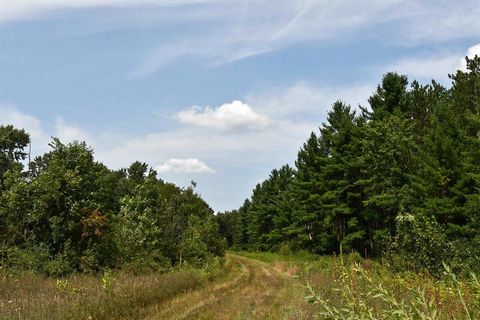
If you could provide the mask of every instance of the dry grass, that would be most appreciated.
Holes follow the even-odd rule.
[[[220,275],[212,276],[212,270],[185,270],[163,275],[157,274],[138,276],[121,273],[103,276],[75,275],[60,280],[30,275],[15,277],[0,272],[0,319],[8,319],[325,319],[476,319],[475,309],[480,308],[480,286],[476,281],[458,280],[451,274],[440,280],[424,274],[407,273],[395,274],[376,262],[355,257],[334,258],[301,254],[284,256],[270,253],[243,253],[229,255]],[[307,297],[314,304],[308,304],[303,297]],[[311,290],[306,287],[307,282]]]
[[[207,282],[203,274],[193,271],[180,271],[169,274],[153,274],[142,276],[137,276],[120,273],[105,277],[89,275],[75,275],[61,279],[54,279],[31,275],[27,275],[16,277],[7,275],[4,271],[0,276],[0,319],[7,319],[136,319],[140,318],[147,308],[165,301],[185,292],[204,286]]]
[[[242,255],[262,261],[273,267],[276,271],[297,277],[298,281],[309,286],[304,292],[306,300],[314,302],[314,316],[323,319],[453,319],[480,319],[480,286],[476,278],[457,279],[451,272],[446,272],[445,278],[437,279],[429,275],[411,272],[405,273],[395,273],[375,261],[362,259],[359,255],[345,256],[341,258],[328,256],[316,256],[303,253],[299,254],[281,255],[274,253],[241,253]]]
[[[231,263],[232,271],[229,277],[214,285],[205,287],[199,290],[190,292],[180,296],[167,303],[164,309],[153,313],[149,319],[310,319],[315,309],[303,301],[304,289],[301,283],[289,276],[275,269],[269,264],[241,256],[231,254],[227,257]]]

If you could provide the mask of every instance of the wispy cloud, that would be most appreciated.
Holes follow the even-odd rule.
[[[149,6],[163,6],[167,7],[187,5],[212,2],[216,0],[0,0],[0,22],[22,19],[31,19],[45,14],[52,13],[52,11],[66,9],[74,9],[96,7],[116,7]]]
[[[41,121],[37,118],[31,115],[27,114],[21,112],[11,105],[5,104],[0,106],[0,117],[2,125],[12,125],[20,129],[24,129],[30,133],[34,137],[42,137],[44,134],[43,130],[41,127]]]
[[[63,118],[58,117],[55,122],[55,137],[59,138],[63,143],[69,143],[75,141],[85,141],[93,145],[95,144],[95,140],[91,134],[77,126],[70,124],[66,123]]]
[[[400,1],[368,0],[364,1],[350,0],[329,1],[325,0],[279,0],[274,2],[267,0],[251,1],[213,0],[17,0],[0,0],[0,22],[38,17],[61,10],[69,10],[96,7],[132,8],[148,10],[152,8],[168,8],[168,19],[164,19],[166,27],[177,22],[194,30],[168,39],[160,37],[145,54],[131,72],[133,76],[144,76],[154,72],[179,59],[194,57],[201,60],[205,67],[218,65],[281,49],[305,41],[349,41],[353,38],[381,38],[383,42],[399,45],[415,45],[476,37],[480,36],[480,7],[477,0],[464,0],[460,5],[453,1],[430,2],[426,0],[418,1],[412,0]],[[139,19],[138,24],[149,23]]]
[[[316,118],[325,116],[327,112],[335,101],[341,100],[355,107],[359,105],[365,106],[368,98],[375,90],[375,84],[368,84],[352,85],[343,87],[329,86],[315,86],[306,82],[299,82],[289,87],[274,88],[266,92],[251,94],[246,97],[246,103],[254,107],[261,112],[282,119],[286,119],[307,118],[312,117]]]
[[[408,15],[399,32],[410,44],[421,44],[448,41],[458,39],[474,38],[480,36],[480,6],[478,0],[450,1],[430,1],[426,0],[420,1],[410,0],[400,4],[401,6],[406,5]]]
[[[456,70],[461,70],[466,71],[466,64],[465,55],[471,58],[476,55],[480,55],[480,43],[470,47],[466,51],[448,52],[443,52],[426,55],[420,55],[405,57],[384,68],[383,72],[392,71],[396,71],[400,73],[408,75],[410,79],[425,79],[429,80],[434,79],[445,83],[448,82],[448,74],[455,73]]]
[[[454,40],[480,36],[480,7],[477,0],[463,1],[461,6],[454,2],[443,2],[435,5],[428,1],[389,1],[371,0],[362,2],[351,0],[329,1],[310,1],[306,0],[294,1],[281,0],[274,3],[267,1],[246,1],[234,6],[219,5],[212,8],[222,13],[211,17],[208,24],[203,21],[197,25],[200,32],[193,37],[188,35],[170,42],[161,41],[144,59],[135,69],[134,75],[141,76],[157,71],[173,61],[193,56],[202,59],[205,66],[216,66],[291,46],[306,41],[350,41],[353,36],[357,39],[380,38],[386,43],[408,46]],[[393,29],[388,24],[399,26]]]
[[[19,129],[23,129],[29,133],[31,138],[32,144],[32,149],[34,153],[39,153],[44,152],[47,148],[50,137],[43,127],[41,121],[36,117],[29,114],[23,113],[13,106],[8,104],[3,104],[5,105],[0,105],[0,125],[12,125]]]
[[[64,143],[69,143],[75,141],[85,141],[91,145],[97,145],[101,143],[89,133],[87,131],[76,125],[68,123],[61,117],[57,117],[53,127],[49,128],[38,118],[30,114],[21,111],[12,105],[5,104],[0,106],[0,125],[12,125],[17,128],[22,129],[29,133],[32,143],[32,153],[35,155],[39,155],[49,150],[49,144],[51,141],[52,137],[57,137]],[[106,133],[99,133],[100,137]]]

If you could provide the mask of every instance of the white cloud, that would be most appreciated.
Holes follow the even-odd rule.
[[[210,17],[211,30],[205,23],[198,26],[202,32],[193,36],[184,36],[171,42],[163,41],[153,49],[133,71],[134,76],[146,75],[160,69],[172,61],[189,56],[199,57],[204,60],[206,66],[215,66],[226,63],[273,51],[305,40],[321,40],[325,39],[338,40],[347,34],[355,32],[370,24],[383,21],[382,16],[392,4],[382,1],[374,0],[360,3],[354,0],[336,1],[320,1],[302,0],[298,1],[280,0],[274,3],[266,1],[243,1],[234,5],[222,4],[209,8],[220,13]]]
[[[96,153],[101,161],[115,168],[122,167],[135,160],[140,160],[149,163],[158,163],[174,155],[178,158],[185,159],[190,157],[204,160],[218,167],[272,166],[281,165],[294,160],[299,149],[312,131],[317,131],[319,126],[326,119],[326,115],[333,102],[340,99],[355,107],[359,104],[365,105],[368,98],[375,89],[375,85],[363,85],[348,87],[317,87],[304,83],[299,83],[288,88],[279,88],[263,93],[250,95],[245,98],[248,103],[237,102],[243,109],[257,115],[253,110],[257,110],[268,118],[268,125],[262,127],[262,130],[223,130],[227,128],[248,128],[255,123],[256,116],[243,118],[219,108],[190,109],[184,110],[181,117],[177,114],[177,119],[182,119],[184,123],[196,125],[182,127],[164,132],[154,132],[142,136],[128,137],[114,147],[106,149],[98,149]],[[232,102],[222,106],[232,107]],[[221,122],[223,116],[228,120]],[[202,126],[203,130],[198,130],[198,126]]]
[[[254,112],[250,106],[238,100],[236,100],[231,103],[226,103],[217,108],[206,107],[203,109],[197,106],[195,106],[180,112],[175,116],[181,123],[191,125],[226,130],[249,129],[259,129],[264,128],[269,125],[270,121],[267,116]]]
[[[79,127],[74,125],[68,124],[61,118],[57,118],[55,122],[55,137],[59,138],[63,143],[69,143],[75,141],[84,141],[90,144],[94,144],[94,139],[90,134],[83,130]]]
[[[24,113],[20,111],[11,105],[0,105],[0,124],[5,125],[12,125],[16,128],[23,129],[30,134],[32,149],[33,153],[39,153],[44,152],[48,148],[48,144],[50,140],[50,137],[44,129],[40,120],[32,115]]]
[[[480,56],[480,43],[479,43],[475,45],[469,48],[468,48],[467,52],[467,56],[471,58],[473,58],[475,55]]]
[[[199,160],[194,158],[180,159],[173,158],[168,160],[163,164],[156,166],[155,170],[160,173],[214,173],[215,171],[203,162]]]
[[[52,137],[57,137],[64,143],[69,143],[75,141],[85,141],[90,145],[99,145],[98,139],[94,139],[92,135],[88,133],[80,127],[70,124],[60,117],[56,119],[53,128],[47,128],[39,119],[32,115],[20,111],[12,105],[0,105],[0,124],[5,125],[10,124],[19,129],[25,129],[26,132],[30,134],[32,147],[32,154],[36,156],[48,151],[50,142]],[[109,134],[101,133],[98,135],[102,137]]]
[[[334,102],[338,100],[341,100],[355,108],[360,104],[365,106],[368,98],[375,90],[375,85],[362,84],[362,85],[354,85],[347,87],[316,87],[304,82],[300,82],[287,88],[278,88],[261,94],[249,95],[246,100],[248,104],[253,106],[262,112],[273,115],[277,117],[289,119],[302,118],[307,116],[324,117]]]
[[[9,124],[15,127],[20,129],[24,129],[29,132],[31,136],[35,138],[42,137],[42,139],[45,134],[41,127],[41,121],[37,118],[31,115],[23,113],[19,111],[11,105],[0,105],[0,115],[1,123],[5,125]]]
[[[480,55],[480,43],[470,47],[464,52],[437,53],[433,55],[427,55],[410,57],[406,57],[399,60],[391,65],[384,68],[384,72],[391,71],[396,71],[400,73],[408,75],[411,80],[418,78],[431,80],[432,79],[443,82],[448,82],[448,74],[452,74],[459,70],[466,71],[466,63],[465,56],[472,58],[476,55]]]
[[[36,128],[45,138],[43,153],[48,150],[47,144],[51,135],[60,137],[62,141],[84,140],[95,149],[95,158],[111,168],[125,167],[137,160],[152,164],[160,164],[154,169],[176,183],[185,185],[193,174],[206,173],[198,177],[200,189],[209,196],[219,190],[227,193],[238,193],[239,201],[246,196],[253,186],[251,182],[267,174],[271,169],[294,161],[300,147],[312,131],[317,131],[332,103],[340,98],[354,105],[365,100],[372,91],[368,85],[349,88],[339,88],[317,87],[302,82],[287,88],[278,88],[265,93],[242,97],[244,102],[236,101],[214,108],[203,108],[189,114],[185,123],[190,124],[200,119],[202,130],[196,125],[181,126],[170,130],[134,136],[125,134],[118,135],[109,131],[89,132],[83,127],[71,124],[62,118],[57,118],[51,127],[46,127],[37,119],[26,114],[15,115],[31,128]],[[224,208],[236,205],[228,202],[229,197],[223,204]],[[252,126],[261,127],[261,130],[246,130]],[[211,190],[203,189],[204,184],[210,184]],[[0,113],[1,120],[5,118],[3,113]],[[227,128],[236,128],[236,130],[224,130]],[[308,116],[296,116],[301,113]],[[239,183],[232,183],[233,179]]]
[[[412,0],[399,4],[406,7],[408,15],[403,28],[403,37],[409,42],[413,44],[423,44],[426,42],[439,42],[448,41],[456,39],[464,39],[478,37],[480,34],[480,6],[478,0],[446,1],[433,2],[426,0],[422,1]]]
[[[472,58],[476,56],[476,55],[480,57],[480,43],[477,44],[468,48],[466,55],[467,57]],[[466,71],[467,69],[466,61],[464,57],[462,57],[460,65],[459,64],[458,69],[463,70],[461,71]]]
[[[250,95],[244,98],[246,102],[235,101],[216,108],[188,109],[177,115],[177,120],[189,125],[162,132],[152,132],[144,135],[130,136],[103,131],[92,133],[80,126],[69,123],[62,118],[57,118],[52,127],[46,126],[33,116],[23,113],[12,107],[0,107],[0,119],[4,122],[10,122],[19,127],[23,127],[32,134],[33,147],[39,148],[37,154],[47,151],[51,136],[56,136],[66,143],[75,140],[84,140],[94,147],[96,158],[112,168],[124,167],[137,160],[153,164],[163,162],[162,168],[173,168],[175,163],[168,162],[167,159],[200,159],[217,167],[273,166],[282,164],[294,159],[298,150],[311,131],[315,131],[325,118],[327,112],[334,101],[341,98],[354,106],[358,103],[363,103],[376,87],[367,85],[348,88],[317,87],[304,83],[299,83],[287,88],[278,88],[265,93]],[[249,130],[253,128],[261,128],[261,130]],[[199,131],[198,125],[204,129]]]
[[[441,80],[445,80],[448,79],[448,74],[453,72],[458,68],[460,59],[459,58],[460,54],[451,54],[453,55],[424,57],[404,58],[398,61],[389,67],[385,68],[385,72],[390,71],[396,71],[399,73],[408,75],[411,80],[418,78]]]
[[[63,9],[70,9],[108,6],[112,7],[143,6],[147,5],[154,6],[177,6],[207,2],[212,2],[212,0],[0,0],[0,22],[12,20],[33,18],[43,14],[46,14],[54,10]]]

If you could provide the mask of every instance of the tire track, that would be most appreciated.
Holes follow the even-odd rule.
[[[235,255],[230,256],[242,262],[247,266],[249,274],[242,287],[233,288],[221,296],[217,296],[206,301],[203,301],[193,308],[184,313],[179,319],[205,319],[218,318],[218,314],[214,314],[213,310],[222,310],[222,319],[236,319],[243,315],[249,319],[254,318],[263,319],[264,312],[258,307],[268,305],[270,301],[275,298],[275,286],[281,282],[276,272],[272,272],[269,268],[260,262],[255,260]],[[228,308],[233,305],[234,306],[242,305],[247,308]]]
[[[248,265],[244,263],[241,259],[237,259],[233,258],[234,262],[240,265],[240,273],[233,279],[223,283],[193,291],[177,297],[168,302],[168,305],[161,310],[154,316],[147,319],[182,319],[189,314],[215,300],[215,297],[224,295],[228,292],[235,290],[242,283],[242,279],[248,278],[250,271]],[[184,311],[185,316],[179,314],[179,312],[183,306],[191,306]],[[192,303],[199,299],[200,301],[196,303],[192,306]]]
[[[279,319],[298,319],[298,317],[290,317],[292,306],[297,301],[302,301],[302,290],[298,283],[286,274],[274,269],[265,263],[249,258],[228,253],[227,259],[237,267],[231,270],[237,274],[231,280],[186,293],[164,304],[162,310],[158,310],[147,319]]]

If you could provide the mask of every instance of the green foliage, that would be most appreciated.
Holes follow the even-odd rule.
[[[0,193],[2,193],[4,176],[7,171],[12,170],[21,170],[22,166],[19,161],[23,160],[27,157],[27,153],[24,151],[25,147],[29,145],[30,141],[29,135],[23,130],[16,129],[10,125],[0,125]]]
[[[198,264],[224,253],[224,246],[210,208],[191,188],[182,189],[158,179],[156,172],[143,163],[135,162],[127,169],[112,171],[94,159],[93,150],[80,141],[65,145],[55,138],[50,145],[52,150],[30,162],[29,170],[23,173],[20,162],[27,154],[22,150],[29,142],[27,134],[10,126],[1,126],[0,130],[9,140],[1,145],[0,161],[2,166],[0,196],[0,265],[12,269],[59,276],[77,271],[86,272],[95,272],[110,268],[124,267],[135,273],[167,270],[180,261],[179,249],[181,244],[196,227],[201,234],[201,240],[198,244],[191,240],[190,246],[205,246],[193,253]]]
[[[225,240],[220,237],[218,231],[218,225],[212,217],[201,218],[193,215],[189,218],[187,227],[182,237],[178,250],[179,250],[180,262],[187,265],[199,267],[203,266],[206,262],[211,260],[215,256],[223,256],[225,252],[226,244]]]
[[[335,102],[317,133],[312,133],[298,153],[294,168],[287,165],[273,170],[268,178],[256,186],[251,196],[239,209],[214,216],[211,208],[194,190],[196,183],[185,189],[157,179],[157,173],[146,164],[136,161],[127,169],[112,171],[94,159],[93,150],[80,141],[66,145],[53,138],[51,151],[33,160],[26,171],[22,165],[30,139],[26,132],[7,125],[0,126],[0,263],[5,266],[42,273],[60,275],[76,271],[100,271],[106,268],[127,267],[139,271],[166,270],[177,264],[201,266],[224,253],[226,244],[235,249],[295,251],[300,250],[323,254],[357,252],[370,256],[388,254],[397,269],[423,270],[439,276],[442,261],[449,260],[456,271],[480,270],[480,95],[480,56],[467,60],[468,71],[458,71],[451,76],[452,86],[447,89],[434,82],[423,86],[414,81],[409,88],[407,76],[387,73],[359,115],[342,101]]]
[[[427,216],[420,214],[402,214],[397,216],[396,220],[397,226],[397,233],[394,237],[386,254],[392,268],[401,271],[407,270],[421,272],[429,272],[438,276],[443,272],[443,262],[452,262],[454,257],[454,253],[452,244],[448,242],[445,233],[439,223],[435,220]]]

